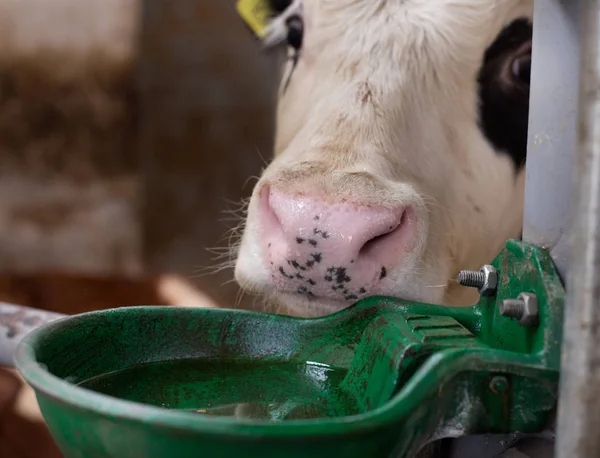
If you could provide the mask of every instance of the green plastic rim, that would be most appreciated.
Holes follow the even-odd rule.
[[[520,355],[518,362],[512,352],[476,352],[472,350],[450,349],[432,356],[417,371],[400,392],[384,405],[368,412],[348,416],[271,422],[263,420],[238,419],[231,417],[206,417],[189,412],[168,409],[121,399],[84,389],[54,375],[44,368],[36,358],[36,348],[40,341],[58,335],[66,321],[72,326],[97,315],[127,314],[129,319],[135,319],[136,313],[177,314],[189,315],[189,319],[199,319],[207,314],[267,315],[259,312],[223,309],[214,310],[181,308],[166,306],[135,306],[91,312],[59,319],[32,331],[18,345],[15,356],[16,366],[24,378],[35,390],[36,394],[88,412],[94,415],[133,423],[150,424],[163,428],[171,428],[205,434],[232,436],[232,435],[271,438],[297,437],[303,435],[312,437],[369,433],[391,425],[408,416],[428,399],[438,396],[438,385],[425,382],[433,377],[439,382],[450,380],[462,372],[476,371],[485,360],[487,367],[506,373],[529,366],[533,374],[544,369],[535,355]],[[333,315],[324,318],[308,319],[281,316],[277,319],[310,322],[330,319]],[[358,303],[354,306],[334,314],[353,314],[362,304]],[[371,307],[372,301],[366,300],[364,307]]]

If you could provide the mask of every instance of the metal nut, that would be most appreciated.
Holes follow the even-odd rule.
[[[485,276],[485,280],[483,285],[479,291],[481,296],[491,296],[495,294],[498,286],[498,275],[496,269],[491,265],[484,265],[481,269]]]
[[[482,296],[493,296],[496,292],[498,285],[498,275],[496,269],[491,265],[485,265],[478,271],[474,271],[464,270],[459,272],[457,279],[458,283],[463,286],[478,288],[479,294]]]
[[[536,326],[539,321],[539,314],[538,301],[535,294],[522,292],[519,295],[517,299],[507,299],[501,302],[499,308],[499,312],[501,315],[518,319],[520,324],[527,327]]]

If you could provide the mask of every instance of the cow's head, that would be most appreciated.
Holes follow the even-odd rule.
[[[459,269],[476,269],[493,258],[508,238],[520,236],[523,204],[524,164],[527,132],[532,0],[304,0],[301,4],[303,39],[297,66],[291,58],[284,70],[278,108],[274,159],[264,171],[252,194],[236,264],[235,277],[243,288],[276,300],[289,313],[307,316],[335,312],[369,295],[387,295],[447,305],[469,305],[474,302],[473,291],[459,286],[453,281]]]

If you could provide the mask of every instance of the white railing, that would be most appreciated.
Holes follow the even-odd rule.
[[[540,3],[560,3],[566,11],[566,3],[576,4],[580,9],[581,23],[580,48],[577,52],[581,58],[579,85],[577,128],[578,135],[573,163],[573,229],[569,237],[572,262],[567,273],[567,295],[562,353],[561,382],[558,416],[556,454],[557,458],[594,458],[600,456],[600,301],[600,192],[600,0],[559,1],[536,0]],[[558,48],[557,59],[564,59],[563,50]],[[555,112],[559,113],[564,108],[556,106]]]

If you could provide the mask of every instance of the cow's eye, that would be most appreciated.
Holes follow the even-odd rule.
[[[303,40],[304,28],[302,18],[298,15],[293,15],[286,19],[287,33],[287,39],[288,45],[298,52],[301,49]]]
[[[529,43],[518,49],[512,59],[511,66],[511,74],[514,79],[523,84],[530,85],[531,61],[531,44]]]
[[[300,57],[304,34],[303,7],[302,0],[284,1],[279,2],[271,0],[271,9],[276,13],[283,9],[279,14],[275,14],[274,18],[270,22],[263,40],[263,45],[267,48],[272,48],[284,43],[294,51],[288,56],[292,63],[291,67],[288,73],[287,79],[283,87],[283,92],[287,89],[292,75]]]

